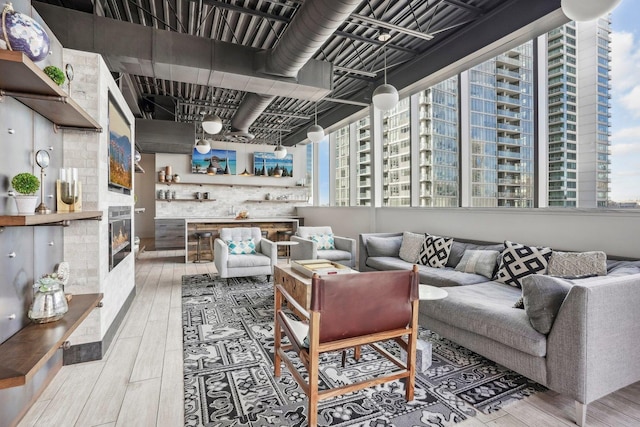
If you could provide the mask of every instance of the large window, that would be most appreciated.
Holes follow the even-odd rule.
[[[400,100],[394,108],[384,115],[383,124],[383,142],[382,147],[383,159],[382,181],[383,197],[383,206],[409,206],[411,199],[411,157],[410,124],[410,101],[408,97]]]
[[[359,120],[355,124],[356,145],[357,149],[356,182],[357,194],[356,205],[365,206],[370,206],[372,202],[372,172],[371,143],[370,120],[369,116]]]
[[[350,126],[348,125],[335,132],[335,203],[336,206],[348,206],[350,203],[349,197],[350,193],[350,184],[349,161],[350,143],[349,132]]]

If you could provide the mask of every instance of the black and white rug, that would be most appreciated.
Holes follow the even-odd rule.
[[[266,282],[266,277],[240,278],[228,281],[204,275],[182,276],[185,407],[185,426],[306,426],[306,397],[286,368],[277,380],[273,375],[273,284]],[[404,401],[404,387],[400,380],[320,402],[319,425],[336,426],[448,426],[474,416],[479,411],[488,413],[544,389],[536,383],[427,330],[423,330],[420,337],[433,343],[433,364],[427,372],[416,376],[415,400],[408,402]],[[342,369],[340,353],[326,355],[322,361],[320,375],[322,385],[344,384],[393,368],[392,364],[365,346],[360,361],[350,360]],[[390,343],[388,349],[397,355],[399,349]]]

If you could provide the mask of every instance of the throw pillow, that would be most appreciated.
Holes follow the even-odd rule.
[[[368,256],[373,257],[398,257],[402,241],[402,236],[378,237],[367,237],[366,246]]]
[[[463,255],[461,261],[456,265],[455,270],[467,273],[472,273],[479,274],[488,278],[492,278],[496,267],[498,256],[501,252],[490,250],[466,250]]]
[[[256,254],[256,248],[255,243],[253,238],[250,239],[238,241],[231,240],[227,240],[226,243],[228,247],[229,253],[234,255],[251,254]]]
[[[417,261],[420,250],[423,243],[425,239],[425,234],[419,234],[408,232],[403,232],[402,243],[399,252],[399,257],[403,260],[410,263],[414,263]]]
[[[335,250],[335,245],[334,236],[331,232],[326,234],[322,234],[310,235],[310,239],[318,244],[317,250]]]
[[[427,235],[422,245],[418,258],[418,264],[427,265],[436,268],[444,268],[450,253],[453,240],[453,238],[449,238]]]
[[[549,261],[547,275],[556,276],[566,278],[578,278],[594,276],[602,276],[607,274],[607,265],[606,254],[601,251],[582,252],[580,253],[554,251],[551,256]]]
[[[537,331],[543,334],[548,334],[554,322],[558,312],[565,298],[574,284],[569,281],[549,276],[541,275],[530,275],[522,280],[522,284],[524,308],[531,324]]]
[[[547,269],[549,259],[552,252],[551,248],[545,247],[532,247],[521,244],[505,241],[505,249],[502,253],[502,257],[495,280],[502,283],[521,288],[521,281],[523,278],[533,274],[545,274]]]

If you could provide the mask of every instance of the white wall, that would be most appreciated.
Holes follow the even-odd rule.
[[[406,231],[421,232],[469,239],[499,242],[509,240],[532,245],[544,245],[559,250],[585,251],[590,250],[602,250],[611,255],[623,257],[640,258],[640,210],[570,209],[490,209],[468,208],[375,208],[361,207],[346,208],[300,207],[296,210],[300,216],[304,217],[305,225],[332,225],[335,234],[356,238],[363,232],[387,232]]]
[[[71,88],[71,97],[96,120],[104,130],[100,133],[90,132],[65,132],[63,137],[64,167],[75,167],[82,182],[83,211],[99,210],[104,213],[101,221],[76,221],[64,231],[64,257],[70,264],[70,282],[66,289],[72,293],[104,293],[103,307],[93,311],[71,336],[69,341],[74,345],[101,341],[135,285],[135,263],[133,253],[125,258],[117,267],[109,271],[108,207],[113,206],[131,206],[133,215],[133,196],[114,192],[108,190],[108,147],[109,143],[108,120],[108,92],[112,95],[130,124],[132,139],[135,134],[135,120],[101,56],[97,54],[64,49],[63,58],[65,63],[73,63],[75,75]]]

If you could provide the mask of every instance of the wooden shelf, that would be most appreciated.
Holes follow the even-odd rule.
[[[275,185],[253,184],[229,184],[214,182],[182,182],[175,183],[177,182],[156,182],[156,184],[169,186],[174,185],[184,185],[201,186],[199,187],[212,185],[213,186],[243,187],[254,187],[258,188],[269,187],[286,188],[284,189],[293,188],[306,188],[303,186],[281,186]]]
[[[252,203],[306,203],[304,204],[309,203],[305,200],[301,200],[283,199],[280,200],[276,199],[269,200],[263,199],[249,199],[245,202]]]
[[[78,128],[102,132],[101,126],[66,93],[58,86],[38,67],[23,53],[19,51],[0,50],[0,96],[11,96],[60,127]]]
[[[103,299],[103,294],[85,294],[83,295],[74,295],[69,304],[69,310],[62,319],[55,322],[40,324],[29,324],[0,345],[0,389],[25,385],[39,369],[43,367],[74,331],[99,303]]]
[[[218,200],[214,199],[198,199],[192,198],[194,199],[156,199],[156,201],[161,202],[214,202]]]
[[[68,221],[79,220],[102,220],[103,211],[83,211],[81,212],[59,213],[26,215],[0,215],[0,226],[22,226],[45,225],[68,225]]]

